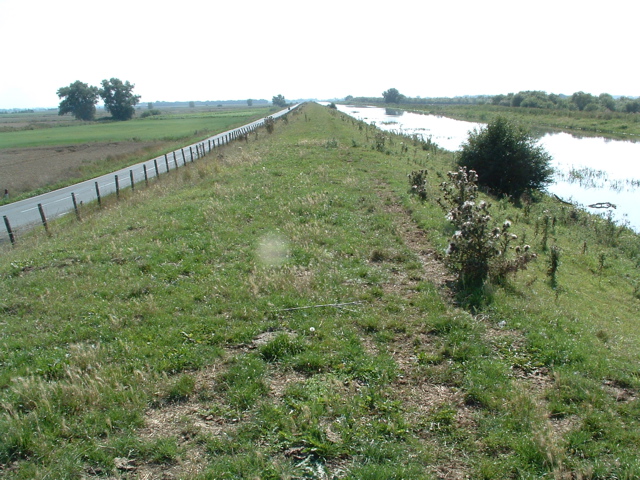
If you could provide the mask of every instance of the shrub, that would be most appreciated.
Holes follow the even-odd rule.
[[[147,110],[141,113],[141,118],[146,118],[152,116],[156,116],[161,115],[162,112],[160,110],[156,109],[149,109],[151,110]]]
[[[275,120],[272,118],[274,117],[268,116],[270,117],[266,117],[264,121],[264,124],[268,133],[273,133],[275,125]]]
[[[550,155],[541,147],[537,145],[534,138],[524,129],[511,123],[503,117],[498,117],[484,128],[471,132],[467,142],[463,144],[461,153],[458,159],[458,165],[478,172],[478,181],[495,193],[518,198],[524,192],[529,189],[539,189],[551,182],[552,170],[549,164],[551,159]]]
[[[454,226],[456,230],[450,241],[446,252],[445,263],[448,268],[456,277],[460,286],[464,288],[473,288],[481,286],[490,276],[495,281],[503,281],[507,275],[525,268],[527,264],[536,257],[527,245],[514,248],[516,256],[510,256],[511,242],[518,238],[510,232],[511,222],[507,220],[500,227],[492,226],[493,221],[489,211],[490,205],[484,201],[476,202],[478,177],[475,171],[460,167],[458,171],[448,173],[449,182],[444,182],[440,185],[444,196],[436,200],[447,213],[447,218]]]

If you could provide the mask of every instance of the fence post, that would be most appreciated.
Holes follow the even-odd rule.
[[[176,156],[176,152],[174,150],[173,152],[173,157],[175,165],[175,169],[177,170],[178,166],[178,164]]]
[[[115,176],[115,180],[116,194],[118,201],[120,197],[119,190],[119,179],[117,174]]]
[[[99,186],[97,181],[95,181],[95,187],[97,198],[98,204],[100,208],[101,206],[101,198],[100,193]]]
[[[75,194],[74,192],[71,193],[72,199],[72,200],[76,216],[78,221],[81,221],[81,219],[77,203],[76,199]]]
[[[193,155],[193,150],[191,146],[189,147],[190,153],[190,158],[192,164],[194,160]],[[186,165],[186,160],[185,163]]]
[[[48,234],[50,234],[47,221],[44,210],[41,203],[38,203],[38,207],[41,218],[43,225],[44,226],[47,233]]]
[[[168,158],[166,152],[165,155],[164,155],[166,167],[167,173],[169,172],[169,163]]]
[[[14,234],[11,228],[11,226],[8,219],[6,215],[3,216],[5,225],[12,245],[15,245],[15,239]]]
[[[157,178],[159,179],[159,170],[158,166],[157,159],[154,159],[154,165],[156,177]]]
[[[134,170],[130,169],[130,178],[131,188],[133,192],[134,190],[134,176],[133,171]]]
[[[144,177],[145,181],[145,185],[148,186],[148,175],[147,168],[146,164],[143,164]]]

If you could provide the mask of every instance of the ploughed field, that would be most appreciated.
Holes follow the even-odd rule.
[[[82,176],[84,170],[90,165],[98,162],[131,156],[141,156],[163,142],[150,141],[142,142],[131,141],[127,142],[107,142],[86,144],[28,148],[0,149],[0,188],[9,190],[11,195],[42,188],[69,178],[77,178]]]

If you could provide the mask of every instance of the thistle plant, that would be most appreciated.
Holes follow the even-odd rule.
[[[445,262],[449,270],[456,275],[460,285],[465,288],[481,286],[490,276],[493,281],[503,281],[509,273],[515,273],[519,270],[526,268],[527,263],[535,258],[528,245],[511,248],[511,244],[518,237],[510,232],[511,222],[506,220],[501,227],[495,226],[489,211],[490,205],[484,201],[476,201],[478,189],[477,184],[478,177],[475,171],[460,167],[457,172],[448,172],[448,181],[441,184],[443,196],[436,201],[447,213],[446,218],[452,223],[456,230],[451,238],[446,251]],[[515,255],[510,255],[511,250],[515,251]]]
[[[425,201],[427,198],[427,172],[426,168],[418,171],[413,171],[408,175],[410,187],[410,193],[417,195],[421,199],[419,200]]]
[[[270,116],[269,116],[265,118],[264,123],[265,126],[268,133],[273,133],[275,125],[275,120]]]

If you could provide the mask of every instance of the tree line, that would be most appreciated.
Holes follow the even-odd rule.
[[[382,93],[382,97],[354,97],[350,95],[344,98],[347,102],[370,103],[391,103],[437,105],[492,105],[512,107],[581,111],[604,111],[634,113],[640,113],[640,99],[625,96],[615,97],[607,93],[602,93],[596,96],[582,91],[576,92],[571,95],[549,94],[543,91],[522,91],[515,93],[503,94],[491,96],[485,95],[474,96],[444,97],[407,97],[403,95],[395,88],[390,88]]]
[[[97,99],[102,98],[105,108],[115,120],[130,120],[135,113],[135,105],[139,103],[140,96],[133,94],[134,85],[128,81],[124,82],[117,78],[101,81],[101,88],[89,85],[78,80],[65,87],[58,89],[57,94],[61,101],[59,105],[59,115],[70,113],[74,115],[76,119],[88,121],[95,119]]]

